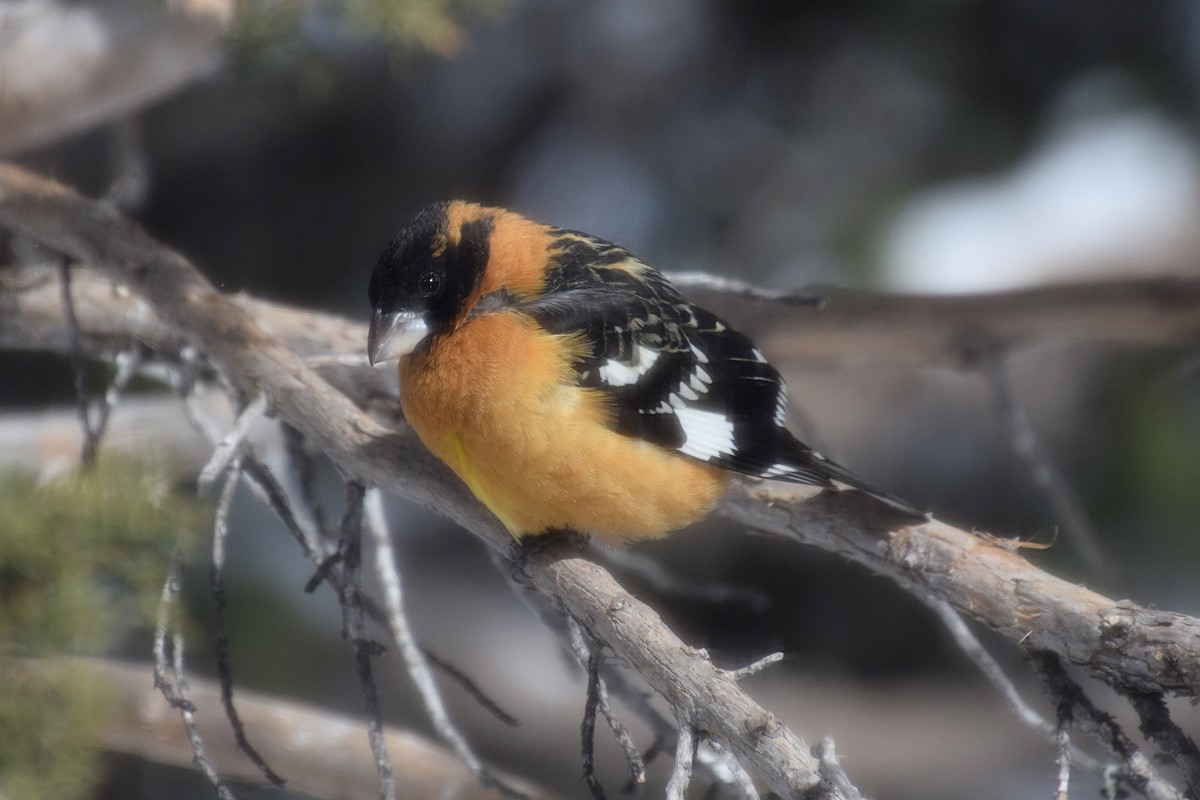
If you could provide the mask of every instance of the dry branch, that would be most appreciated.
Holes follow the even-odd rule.
[[[243,721],[257,733],[265,757],[287,775],[287,789],[316,797],[374,800],[378,795],[375,765],[360,720],[274,696],[240,690],[238,705]],[[106,686],[116,710],[99,733],[98,745],[110,751],[138,756],[158,763],[182,767],[191,766],[193,756],[174,709],[167,705],[151,684],[151,665],[94,660],[70,661],[70,665],[85,670],[91,682]],[[464,800],[501,800],[501,793],[482,787],[454,755],[415,732],[388,726],[384,735],[397,769],[397,788],[402,798],[458,797]],[[239,750],[233,733],[220,714],[220,689],[214,682],[190,677],[192,702],[201,710],[196,719],[214,763],[229,780],[266,786],[262,772]],[[512,776],[504,776],[532,800],[548,800],[552,797],[544,790]],[[29,662],[27,669],[39,669],[37,662]]]
[[[0,153],[9,154],[48,142],[93,125],[115,119],[175,90],[192,79],[212,71],[218,62],[220,39],[228,28],[233,12],[232,0],[186,0],[171,3],[169,11],[143,2],[78,4],[47,0],[30,0],[0,4],[0,30],[5,45],[0,50]]]
[[[485,509],[411,435],[381,426],[307,366],[300,354],[357,352],[365,340],[360,327],[326,320],[330,338],[313,337],[309,316],[219,294],[184,258],[151,239],[132,223],[58,185],[14,167],[0,165],[0,224],[93,267],[146,302],[104,322],[106,335],[167,343],[168,355],[185,341],[205,354],[245,399],[264,394],[271,412],[309,437],[347,477],[403,495],[462,524],[507,558],[513,554],[513,542]],[[745,483],[732,488],[718,512],[745,525],[844,554],[917,593],[945,601],[1022,646],[1051,651],[1113,685],[1200,696],[1200,621],[1184,615],[1150,610],[1127,601],[1117,602],[1036,569],[1007,544],[932,520],[918,526],[853,492],[815,494],[804,489]],[[669,632],[652,610],[629,595],[602,569],[559,544],[526,555],[517,578],[567,612],[647,680],[685,718],[753,766],[777,793],[798,797],[845,797],[803,742],[747,696],[727,674]],[[1142,311],[1157,300],[1169,319],[1138,340],[1175,341],[1195,334],[1200,318],[1200,284],[1193,281],[1166,298],[1146,291]],[[10,314],[34,309],[40,286],[1,300],[0,345],[14,347],[25,323]],[[1080,312],[1078,321],[1092,319],[1097,331],[1125,330],[1099,312],[1112,306],[1106,291],[1099,291],[1095,318]],[[47,309],[34,326],[42,344],[66,342]],[[377,373],[343,365],[357,380],[337,385],[378,388]],[[971,335],[973,325],[954,332],[937,324],[942,348]],[[1061,311],[1027,293],[1027,306],[1053,318]],[[106,317],[77,298],[81,325],[90,335],[88,317]],[[108,291],[102,302],[132,302]],[[100,350],[103,339],[84,338]]]
[[[1195,345],[1200,335],[1200,279],[1161,277],[1059,285],[975,295],[900,295],[850,289],[812,288],[827,301],[820,309],[778,305],[753,312],[763,349],[782,359],[802,359],[840,364],[871,363],[958,368],[982,346],[1007,353],[1044,345],[1064,347],[1080,344],[1155,345]]]

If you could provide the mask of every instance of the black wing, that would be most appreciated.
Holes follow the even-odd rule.
[[[574,366],[579,384],[602,391],[612,404],[615,429],[723,468],[753,476],[832,487],[838,482],[861,489],[908,510],[912,509],[802,444],[786,429],[787,391],[783,380],[748,337],[732,329],[714,314],[688,303],[663,275],[616,245],[573,231],[559,231],[545,296],[522,308],[550,333],[580,335],[588,351]]]
[[[587,345],[585,354],[573,365],[580,385],[600,390],[612,404],[614,429],[625,435],[638,437],[697,459],[741,474],[832,488],[841,483],[864,491],[905,512],[924,517],[923,513],[896,497],[882,491],[797,440],[786,428],[787,390],[782,378],[748,337],[736,331],[712,313],[688,303],[662,274],[613,243],[583,233],[558,229],[542,298],[521,307],[549,332],[578,335]]]

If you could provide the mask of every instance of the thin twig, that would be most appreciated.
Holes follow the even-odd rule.
[[[508,727],[520,727],[520,721],[513,715],[508,712],[482,690],[472,678],[453,664],[435,654],[427,647],[423,647],[422,652],[430,664],[456,683],[487,711]]]
[[[228,466],[242,448],[250,429],[266,412],[268,400],[265,394],[257,397],[239,414],[232,427],[217,446],[208,462],[200,472],[197,483],[201,494],[207,494],[216,479]]]
[[[140,370],[144,361],[143,352],[140,347],[134,347],[117,354],[115,360],[116,372],[98,405],[92,425],[97,441],[102,440],[107,428],[111,414],[132,379]]]
[[[665,800],[685,800],[691,779],[696,750],[697,739],[693,725],[681,711],[677,710],[678,732],[674,765],[665,790]]]
[[[228,517],[241,472],[239,460],[235,459],[231,467],[216,506],[212,552],[210,567],[210,585],[213,603],[215,635],[216,662],[222,702],[227,718],[234,733],[237,746],[256,766],[272,784],[281,787],[286,783],[281,776],[269,767],[262,756],[247,738],[244,726],[235,706],[233,696],[233,680],[229,660],[230,645],[225,615],[227,600],[224,581],[225,543],[229,532]]]
[[[759,794],[751,777],[732,752],[718,741],[709,737],[704,737],[696,751],[696,762],[706,767],[715,780],[711,788],[729,787],[740,800],[759,800]]]
[[[864,796],[861,792],[851,781],[843,769],[837,756],[833,738],[825,737],[820,743],[813,748],[813,755],[819,760],[821,777],[835,790],[829,795],[845,800],[864,800]]]
[[[313,458],[305,449],[303,436],[294,426],[283,424],[282,429],[286,452],[295,471],[301,492],[301,498],[318,531],[327,531],[324,506],[317,492],[315,463]]]
[[[977,353],[976,364],[989,385],[993,399],[1009,437],[1013,450],[1027,465],[1032,482],[1043,494],[1071,545],[1089,569],[1113,588],[1124,590],[1124,579],[1105,549],[1078,495],[1041,442],[1024,410],[1017,399],[1008,376],[1003,354],[992,348],[981,348]]]
[[[1097,708],[1067,672],[1059,656],[1051,651],[1037,650],[1028,655],[1047,692],[1060,710],[1067,707],[1074,722],[1110,750],[1122,763],[1122,780],[1151,800],[1184,800],[1184,795],[1164,779],[1111,715]]]
[[[416,641],[404,609],[402,584],[385,518],[380,490],[373,489],[366,494],[364,521],[375,548],[374,559],[378,576],[384,592],[386,625],[410,676],[421,697],[427,715],[437,734],[467,767],[482,785],[496,789],[511,800],[525,800],[525,796],[491,773],[477,757],[466,740],[451,720],[423,652]]]
[[[207,756],[195,720],[195,706],[187,700],[189,689],[183,668],[184,662],[184,641],[180,632],[175,632],[172,637],[173,647],[173,670],[180,699],[184,701],[179,707],[184,729],[193,753],[193,760],[198,769],[203,773],[215,790],[219,800],[235,800],[235,796],[218,773]]]
[[[768,655],[750,664],[728,672],[729,676],[735,681],[739,681],[757,674],[769,666],[779,662],[783,660],[785,656],[783,652],[777,652]]]
[[[1058,727],[1051,723],[1026,703],[1011,680],[958,613],[944,601],[927,598],[926,603],[939,618],[960,650],[971,660],[989,682],[998,690],[1009,709],[1022,723],[1039,733],[1049,742],[1057,743]],[[1109,765],[1100,762],[1078,748],[1072,748],[1073,764],[1100,775]]]
[[[597,680],[596,691],[597,704],[596,708],[605,718],[625,756],[629,771],[629,789],[643,785],[646,778],[646,768],[644,760],[628,729],[616,714],[611,705],[609,698],[608,682],[598,672],[603,663],[600,653],[602,645],[594,640],[588,640],[581,625],[573,618],[566,618],[568,641],[578,663],[585,668],[591,681],[593,662],[597,670],[596,676]],[[592,689],[589,683],[589,696]],[[588,722],[585,716],[584,724]]]
[[[324,551],[326,547],[321,539],[301,525],[283,488],[268,468],[250,452],[243,452],[243,470],[248,484],[255,493],[276,515],[283,523],[286,529],[300,545],[306,557],[318,564],[329,556]]]
[[[167,638],[170,627],[170,618],[180,590],[180,557],[177,549],[172,554],[159,602],[153,646],[154,664],[154,684],[171,706],[177,708],[188,705],[187,701],[180,697],[174,685],[166,675],[170,664],[167,654]]]
[[[1058,725],[1055,733],[1056,745],[1057,782],[1055,793],[1055,800],[1069,800],[1069,791],[1072,756],[1072,745],[1069,730],[1071,722],[1069,715],[1059,719]]]
[[[1183,731],[1171,717],[1161,692],[1126,688],[1121,691],[1137,712],[1140,720],[1139,728],[1148,740],[1155,742],[1183,773],[1189,792],[1193,798],[1200,798],[1200,753],[1194,740]]]
[[[586,662],[587,686],[585,708],[581,723],[581,757],[583,776],[593,800],[605,800],[604,790],[595,772],[594,753],[596,719],[598,715],[600,703],[600,679],[599,670],[600,666],[599,647],[593,646],[588,654]]]
[[[154,683],[170,705],[180,711],[184,731],[192,751],[194,764],[207,778],[221,800],[234,800],[234,796],[215,769],[206,754],[203,743],[195,722],[195,705],[187,698],[188,688],[183,668],[184,660],[184,639],[177,631],[171,635],[171,657],[168,662],[167,649],[167,639],[173,611],[177,604],[181,585],[181,568],[178,547],[169,563],[158,608],[153,650],[154,654]],[[174,683],[167,676],[168,663],[174,673]]]
[[[358,482],[348,481],[346,485],[344,513],[340,527],[340,548],[344,555],[345,581],[338,592],[343,612],[344,635],[351,641],[355,655],[356,670],[365,700],[369,741],[375,758],[379,781],[379,800],[395,800],[395,775],[383,734],[384,726],[371,659],[382,651],[381,647],[366,636],[364,614],[360,600],[361,588],[359,577],[359,567],[361,563],[361,539],[365,488]]]
[[[617,715],[613,709],[609,696],[608,681],[601,676],[598,684],[600,709],[625,756],[629,772],[629,786],[636,788],[645,783],[646,777],[646,767],[640,751],[627,727]],[[593,649],[599,651],[600,643],[594,643]]]
[[[74,377],[77,411],[84,438],[81,457],[84,467],[90,467],[95,461],[100,438],[98,432],[92,423],[90,411],[91,400],[86,371],[87,367],[81,332],[76,314],[71,291],[71,265],[68,259],[64,257],[60,259],[61,298],[70,344],[70,353]]]

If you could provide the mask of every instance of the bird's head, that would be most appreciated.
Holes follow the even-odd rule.
[[[399,358],[411,352],[436,335],[452,329],[462,319],[478,297],[489,258],[489,236],[492,230],[494,217],[490,210],[471,203],[453,201],[428,205],[395,237],[380,257],[369,282],[368,297],[373,310],[368,342],[368,356],[372,364]]]

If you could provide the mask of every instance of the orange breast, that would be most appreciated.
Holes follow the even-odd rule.
[[[576,386],[570,362],[575,343],[546,333],[517,311],[477,317],[420,356],[406,357],[400,365],[401,399],[406,416],[427,447],[451,467],[517,538],[564,527],[593,534],[612,545],[659,536],[704,517],[720,496],[727,475],[723,471],[652,444],[611,431],[601,392]]]

